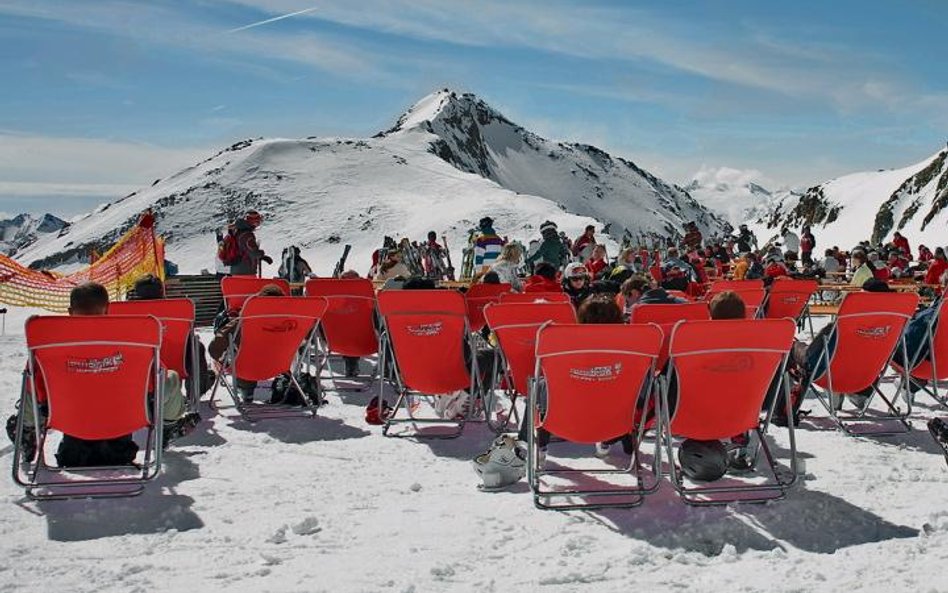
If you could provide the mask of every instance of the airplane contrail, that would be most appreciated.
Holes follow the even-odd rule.
[[[316,10],[318,7],[309,8],[286,14],[253,23],[226,31],[225,33],[233,33],[245,30],[267,24],[307,13]]]

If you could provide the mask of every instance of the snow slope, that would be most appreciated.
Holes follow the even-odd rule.
[[[168,239],[168,255],[186,273],[214,268],[215,230],[248,208],[257,208],[266,217],[257,237],[272,256],[291,243],[299,246],[318,274],[330,273],[345,243],[352,243],[351,266],[365,274],[371,251],[380,246],[384,234],[421,240],[429,230],[446,233],[456,261],[468,231],[485,214],[494,217],[499,234],[524,241],[537,237],[539,224],[551,219],[571,236],[577,236],[587,224],[608,224],[610,253],[626,234],[639,238],[678,233],[686,220],[697,220],[706,233],[722,232],[727,226],[679,188],[668,185],[626,161],[584,145],[553,144],[515,126],[473,96],[442,91],[422,99],[388,131],[367,139],[258,139],[239,142],[207,160],[108,205],[73,223],[65,234],[39,241],[18,255],[18,260],[53,269],[83,258],[91,245],[99,248],[116,240],[146,207],[155,209],[159,231]],[[276,265],[263,270],[274,274]]]
[[[469,425],[460,440],[427,442],[386,438],[361,420],[370,393],[330,393],[319,418],[245,423],[226,407],[218,414],[206,409],[199,429],[168,450],[162,474],[140,498],[36,503],[27,501],[7,476],[0,484],[0,590],[8,592],[57,591],[110,593],[132,591],[325,592],[532,591],[602,593],[637,591],[712,591],[781,593],[819,591],[936,593],[947,589],[944,572],[948,556],[948,471],[919,419],[910,435],[893,438],[852,438],[808,424],[797,434],[808,477],[784,501],[764,505],[701,509],[685,507],[666,484],[639,509],[560,513],[535,510],[524,483],[502,493],[480,493],[469,459],[485,449],[491,437],[482,425]],[[22,335],[0,337],[0,410],[11,410],[24,360]],[[574,465],[591,447],[552,446],[550,460]],[[779,455],[786,455],[786,429],[773,430]],[[10,447],[2,446],[0,462],[9,464]],[[934,413],[926,402],[917,415],[922,419]],[[22,327],[11,318],[7,331]],[[20,323],[26,312],[11,313]]]
[[[931,157],[919,163],[899,169],[847,175],[808,189],[804,195],[778,204],[769,212],[753,221],[759,238],[770,237],[786,226],[796,229],[806,223],[811,224],[818,246],[838,245],[845,250],[864,240],[870,240],[875,244],[891,240],[893,231],[899,231],[909,238],[914,251],[920,243],[933,247],[948,244],[948,149],[943,149]]]

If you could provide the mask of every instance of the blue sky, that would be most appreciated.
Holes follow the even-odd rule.
[[[677,183],[687,183],[699,169],[734,168],[767,185],[808,186],[848,172],[908,165],[934,154],[948,139],[948,72],[943,39],[948,26],[948,1],[649,2],[606,1],[300,0],[0,0],[0,211],[77,214],[169,174],[237,140],[255,136],[369,135],[389,126],[412,102],[438,88],[449,87],[478,94],[514,121],[548,138],[587,142],[626,157]]]

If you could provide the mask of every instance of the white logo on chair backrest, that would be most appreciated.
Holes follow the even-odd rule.
[[[887,324],[886,326],[864,327],[857,328],[856,332],[860,337],[870,339],[884,339],[891,332],[892,326]]]
[[[421,337],[427,337],[439,335],[442,331],[443,327],[443,322],[438,322],[411,326],[407,326],[407,330],[412,336]]]
[[[119,352],[110,356],[100,358],[80,359],[71,359],[67,360],[67,371],[74,373],[110,373],[118,371],[121,367],[124,361],[123,355]]]
[[[622,368],[622,363],[614,363],[616,364],[581,368],[571,368],[568,373],[572,379],[588,382],[603,382],[616,380],[621,372]]]

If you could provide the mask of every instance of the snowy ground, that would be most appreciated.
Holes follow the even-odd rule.
[[[922,420],[936,412],[923,400],[912,435],[885,439],[853,438],[809,425],[797,434],[808,477],[781,503],[695,510],[682,504],[667,483],[639,509],[564,513],[535,510],[524,482],[509,492],[489,494],[478,491],[469,460],[491,440],[483,425],[470,425],[458,440],[428,443],[384,438],[361,418],[370,394],[331,394],[318,419],[266,420],[253,426],[236,418],[232,410],[209,413],[197,431],[168,451],[162,475],[138,499],[29,503],[8,477],[0,482],[0,591],[440,591],[893,591],[947,591],[944,569],[948,556],[948,471]],[[12,410],[24,357],[21,310],[11,312],[5,337],[0,338],[0,412]],[[9,470],[11,448],[3,445],[0,458]],[[786,446],[786,430],[774,429],[777,445]]]

